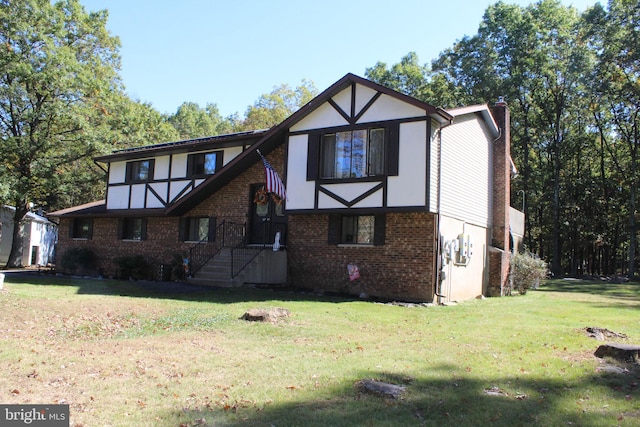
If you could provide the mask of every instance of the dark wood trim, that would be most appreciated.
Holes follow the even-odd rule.
[[[327,102],[349,123],[352,123],[351,118],[347,113],[343,111],[340,107],[334,100],[330,98]]]
[[[385,187],[382,182],[351,201],[346,200],[326,189],[321,186],[319,187],[319,191],[326,195],[332,199],[337,201],[348,207],[351,207],[370,196],[379,190],[385,191],[384,190]]]
[[[419,116],[405,119],[397,119],[385,121],[381,121],[361,123],[350,125],[345,125],[322,128],[318,128],[303,130],[289,132],[287,135],[292,136],[302,135],[316,133],[326,134],[349,130],[357,130],[365,128],[387,127],[391,124],[396,123],[400,124],[423,121],[431,122],[432,118],[428,116]]]
[[[165,207],[167,206],[167,202],[164,200],[162,198],[151,186],[150,184],[147,184],[146,189],[145,196],[145,208],[147,208],[147,195],[146,193],[150,192],[159,200],[161,204]]]
[[[382,94],[381,92],[377,92],[358,113],[353,119],[353,124],[356,124],[359,120],[369,109],[380,97]]]
[[[192,178],[191,182],[186,185],[185,186],[172,200],[170,200],[168,204],[172,204],[176,202],[178,200],[185,194],[190,191],[192,191],[195,187],[195,180],[193,179]]]
[[[358,208],[348,207],[342,208],[320,209],[303,209],[285,210],[285,215],[295,215],[338,214],[369,215],[392,213],[401,213],[418,212],[435,214],[435,212],[430,212],[426,206],[404,206],[402,207],[392,207],[374,208],[370,207]]]

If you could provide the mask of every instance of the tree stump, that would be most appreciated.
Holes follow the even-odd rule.
[[[289,317],[290,313],[289,310],[282,308],[273,308],[269,309],[251,309],[246,312],[240,319],[250,321],[258,321],[275,323],[281,318]]]
[[[640,346],[636,345],[619,344],[615,343],[606,344],[600,345],[594,354],[599,358],[610,357],[614,359],[630,363],[638,363],[640,359]]]

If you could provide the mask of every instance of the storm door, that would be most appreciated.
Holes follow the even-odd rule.
[[[287,219],[284,213],[284,201],[272,193],[266,193],[264,184],[253,184],[251,187],[251,213],[249,230],[249,244],[260,244],[273,245],[276,237],[277,232],[280,232],[280,245],[286,245]]]

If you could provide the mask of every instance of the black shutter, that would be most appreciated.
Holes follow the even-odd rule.
[[[117,236],[118,240],[123,240],[124,236],[124,230],[125,222],[124,218],[119,218],[118,221]]]
[[[75,237],[76,222],[79,220],[76,218],[72,218],[69,222],[69,238],[71,239]]]
[[[146,240],[147,238],[147,226],[148,222],[147,218],[143,218],[141,224],[141,240]]]
[[[383,214],[377,214],[374,218],[374,246],[381,246],[385,244],[386,226],[386,216]]]
[[[209,244],[210,243],[215,242],[216,238],[216,218],[217,217],[213,216],[209,218],[208,239]]]
[[[216,152],[216,162],[215,171],[218,172],[223,166],[223,155],[224,151],[220,151]]]
[[[317,180],[319,175],[320,155],[320,141],[321,133],[310,133],[308,137],[307,169],[307,181],[313,181]]]
[[[337,215],[329,215],[328,224],[328,245],[338,245],[340,242],[340,234],[341,216],[336,214]]]
[[[195,160],[194,162],[195,155],[193,154],[189,154],[187,158],[187,177],[190,177],[194,175],[195,165],[194,166]]]
[[[186,232],[187,228],[187,224],[188,218],[182,217],[184,218],[180,218],[178,234],[179,241],[183,242],[187,240]]]
[[[390,125],[387,129],[387,139],[386,143],[387,165],[387,176],[397,176],[399,173],[399,123],[395,123]]]
[[[150,181],[154,180],[155,158],[151,160],[149,160],[149,174],[147,178],[147,181]]]

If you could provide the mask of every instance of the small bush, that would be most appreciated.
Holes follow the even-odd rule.
[[[546,277],[548,271],[546,262],[535,255],[528,252],[512,254],[510,265],[511,269],[511,276],[512,286],[521,294],[526,294],[527,290],[532,288],[535,289],[539,286],[541,281]]]
[[[174,254],[173,258],[170,265],[171,271],[171,280],[175,280],[180,281],[185,279],[187,275],[186,267],[184,261],[187,255],[181,254]]]
[[[115,258],[114,262],[118,268],[118,277],[125,280],[129,279],[138,280],[151,278],[151,267],[149,262],[141,255],[134,255],[132,256],[123,256]]]
[[[81,274],[87,274],[91,272],[95,272],[98,258],[95,252],[88,248],[69,248],[62,256],[60,260],[60,265],[65,272],[74,273],[77,271]]]

